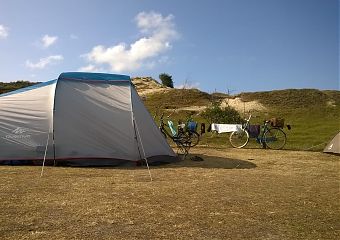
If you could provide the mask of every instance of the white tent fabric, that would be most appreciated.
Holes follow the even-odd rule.
[[[340,131],[325,147],[323,152],[328,153],[340,154]]]
[[[122,75],[85,73],[62,73],[58,79],[32,88],[0,96],[0,160],[43,159],[47,137],[50,133],[50,140],[48,144],[47,159],[75,161],[83,165],[93,165],[110,162],[104,160],[115,159],[133,161],[138,161],[142,159],[168,156],[172,160],[176,156],[160,132],[149,113],[146,109],[130,81],[129,77]],[[136,127],[140,136],[137,137]]]
[[[166,140],[153,120],[152,116],[150,114],[144,106],[135,89],[132,87],[131,91],[133,106],[133,110],[136,127],[138,128],[143,146],[138,147],[143,147],[147,158],[154,155],[162,155],[168,151],[168,144]],[[159,140],[156,143],[155,139]]]
[[[31,89],[13,94],[5,94],[0,96],[0,159],[12,159],[10,160],[20,159],[24,156],[27,158],[43,158],[47,137],[53,123],[52,112],[54,100],[54,94],[56,85],[56,81],[52,81],[37,88]]]
[[[120,159],[127,159],[129,160],[138,159],[139,156],[137,147],[137,143],[134,137],[134,130],[132,120],[132,115],[130,89],[130,85],[128,82],[113,85],[108,83],[92,83],[72,81],[62,81],[58,83],[55,104],[55,122],[54,126],[55,134],[56,156],[59,158],[84,157],[94,157],[109,158],[113,156]]]

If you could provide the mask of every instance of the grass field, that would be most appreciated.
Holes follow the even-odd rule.
[[[327,144],[340,130],[340,91],[323,91],[312,89],[288,89],[265,92],[243,93],[236,95],[246,102],[256,100],[263,104],[268,109],[265,111],[252,111],[251,114],[256,117],[252,118],[251,124],[263,124],[263,121],[275,117],[285,118],[285,123],[291,125],[292,129],[289,132],[286,127],[284,130],[287,135],[287,143],[284,149],[293,150],[299,150],[322,151]],[[165,115],[172,113],[171,118],[175,123],[180,119],[185,120],[189,114],[193,113],[193,119],[200,123],[204,122],[208,126],[208,122],[200,116],[198,112],[186,111],[174,111],[173,108],[185,107],[194,105],[203,106],[207,106],[212,95],[205,94],[196,90],[177,90],[179,89],[165,93],[158,93],[150,96],[145,100],[145,104],[151,113],[155,116],[156,107],[164,107],[157,112],[165,112]],[[220,147],[230,146],[227,141],[228,137],[214,135],[213,139],[209,133],[201,139],[203,144]],[[244,118],[248,118],[249,113],[240,113]],[[251,147],[257,146],[252,144]],[[158,117],[155,121],[158,122]]]
[[[0,166],[0,239],[340,239],[340,193],[339,182],[340,162],[339,157],[315,152],[275,151],[257,149],[203,148],[193,148],[191,154],[201,156],[205,161],[195,162],[190,160],[191,155],[185,160],[174,164],[151,167],[152,183],[145,168],[80,168],[46,167],[44,176],[40,179],[40,167],[26,166]]]

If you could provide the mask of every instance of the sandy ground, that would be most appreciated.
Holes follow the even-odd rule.
[[[258,111],[266,111],[267,109],[262,104],[257,101],[252,101],[244,102],[239,98],[230,99],[226,98],[222,103],[221,105],[224,106],[228,105],[234,108],[238,111],[241,112]]]
[[[164,92],[170,90],[171,88],[166,87],[160,84],[151,78],[149,77],[141,77],[139,78],[133,78],[132,81],[135,86],[137,91],[140,96],[143,96],[159,92]]]
[[[228,105],[234,108],[239,112],[261,111],[265,111],[267,110],[262,104],[257,101],[254,101],[244,102],[239,98],[231,99],[227,98],[221,102],[221,107],[224,107]],[[206,106],[192,106],[188,107],[178,108],[178,110],[182,110],[191,111],[201,112],[205,110],[208,107]]]
[[[26,166],[0,166],[0,239],[340,239],[340,193],[339,185],[340,161],[338,156],[312,152],[276,151],[257,149],[229,149],[193,148],[186,160],[168,165],[151,167],[152,183],[145,167],[133,168],[82,168],[46,167],[44,178],[39,178],[40,167]],[[199,156],[205,160],[198,162],[189,159],[194,156]]]
[[[133,83],[135,86],[140,96],[147,96],[147,95],[159,92],[165,92],[171,90],[171,88],[165,87],[160,84],[151,78],[149,77],[141,77],[139,78],[133,78]],[[226,98],[222,101],[221,106],[223,107],[227,105],[228,105],[234,108],[238,111],[240,112],[259,111],[266,111],[266,109],[262,104],[257,101],[254,101],[244,102],[239,98],[230,99],[232,98]],[[178,108],[178,110],[193,111],[201,112],[205,110],[207,106],[192,106],[188,107]]]

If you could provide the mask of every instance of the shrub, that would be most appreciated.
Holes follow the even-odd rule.
[[[210,124],[213,123],[222,123],[227,124],[234,123],[238,123],[242,122],[242,119],[239,113],[232,107],[228,105],[225,107],[221,107],[219,103],[213,103],[211,107],[206,108],[201,114],[202,117],[207,120]]]
[[[164,73],[163,73],[159,75],[159,77],[163,85],[171,88],[175,87],[173,85],[173,83],[172,76],[168,74]]]

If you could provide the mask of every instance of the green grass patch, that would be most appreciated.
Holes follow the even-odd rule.
[[[280,117],[285,119],[285,123],[291,125],[292,129],[288,130],[285,126],[284,130],[287,136],[287,143],[284,149],[297,150],[302,150],[321,151],[325,146],[340,129],[340,91],[322,91],[310,89],[303,89],[301,90],[293,89],[268,92],[243,93],[235,97],[240,97],[245,101],[257,101],[265,105],[268,111],[254,113],[250,124],[263,124],[264,120],[267,120],[273,117]],[[153,114],[156,112],[156,106],[161,106],[164,101],[168,104],[165,109],[160,109],[159,114],[163,111],[165,115],[172,113],[170,117],[176,125],[179,119],[184,120],[191,116],[199,123],[205,123],[207,129],[209,124],[198,112],[188,111],[173,111],[176,107],[191,106],[208,106],[213,97],[201,92],[197,90],[192,91],[186,90],[185,94],[178,89],[173,92],[167,92],[160,94],[155,94],[146,100],[146,105]],[[200,144],[205,145],[219,147],[231,147],[228,141],[229,134],[212,134],[209,133],[202,136]],[[260,148],[261,146],[256,143],[255,139],[251,139],[247,147],[250,148]],[[244,118],[248,118],[248,113],[246,113]],[[166,101],[163,99],[171,99],[171,101]],[[185,95],[185,101],[182,100]],[[159,118],[156,118],[157,123]]]

